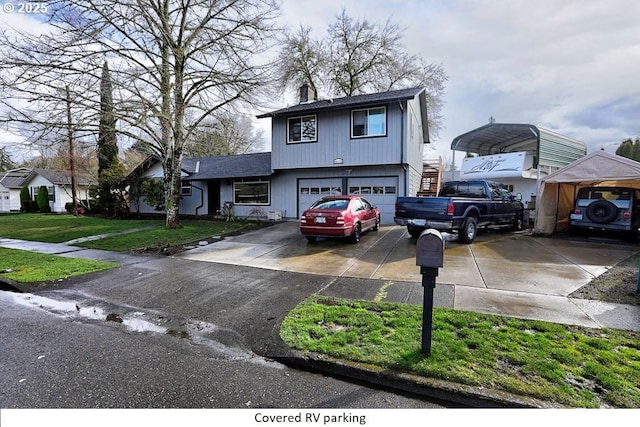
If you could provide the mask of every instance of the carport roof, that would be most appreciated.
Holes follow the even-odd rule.
[[[579,141],[531,124],[523,123],[489,123],[489,124],[460,135],[453,139],[451,146],[451,150],[477,154],[482,156],[502,153],[525,152],[535,156],[534,167],[541,165],[556,167],[561,167],[574,161],[586,154],[586,145]]]
[[[460,135],[453,139],[451,146],[451,150],[461,151],[483,155],[523,151],[535,153],[538,147],[539,130],[536,126],[529,124],[503,123],[489,123],[489,124]]]

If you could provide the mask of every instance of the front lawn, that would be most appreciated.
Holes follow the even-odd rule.
[[[99,249],[116,251],[141,250],[160,251],[165,248],[170,248],[236,231],[251,226],[243,222],[230,222],[203,220],[181,220],[182,228],[169,230],[163,227],[146,230],[137,231],[133,233],[114,236],[78,244],[77,246]]]
[[[0,215],[0,236],[10,238],[51,243],[60,243],[83,237],[103,234],[156,225],[163,228],[164,221],[158,220],[123,220],[107,219],[98,217],[31,213]]]
[[[474,386],[504,391],[579,408],[607,407],[640,408],[640,334],[610,329],[591,329],[439,308],[434,309],[431,355],[421,353],[422,307],[413,305],[346,300],[319,296],[313,296],[288,314],[282,325],[281,337],[288,345],[301,351],[325,354],[336,358],[375,365],[387,369]]]
[[[95,272],[118,267],[117,263],[74,258],[70,258],[27,251],[4,248],[0,247],[0,271],[9,271],[4,273],[0,273],[2,276],[17,282],[27,284],[44,282],[61,279],[73,276]]]
[[[165,219],[145,220],[130,219],[125,220],[96,217],[49,214],[6,214],[0,216],[0,236],[10,238],[51,243],[61,243],[80,238],[137,229],[145,229],[128,234],[122,234],[76,244],[83,247],[116,251],[126,251],[136,249],[149,249],[153,250],[182,245],[191,242],[206,239],[210,237],[239,230],[254,225],[242,221],[234,222],[228,222],[213,220],[182,220],[183,227],[172,230],[165,229]]]

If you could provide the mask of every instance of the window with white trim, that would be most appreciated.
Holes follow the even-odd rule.
[[[313,115],[289,118],[287,121],[287,143],[317,142],[317,117]]]
[[[181,196],[191,196],[192,194],[192,187],[190,182],[182,182],[181,185]]]
[[[362,109],[356,110],[352,110],[351,117],[352,126],[351,137],[354,138],[378,136],[386,136],[386,107],[377,107],[375,108]]]
[[[234,181],[234,204],[239,205],[269,205],[270,185],[270,181],[266,178],[251,178],[249,179],[240,179]]]

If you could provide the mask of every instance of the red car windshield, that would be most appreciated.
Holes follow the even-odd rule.
[[[349,203],[349,199],[321,199],[312,205],[310,209],[329,210],[346,210]]]

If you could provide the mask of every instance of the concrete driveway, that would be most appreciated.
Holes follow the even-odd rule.
[[[580,241],[528,236],[523,233],[495,232],[480,233],[473,245],[459,244],[455,235],[447,235],[444,266],[439,273],[437,283],[475,288],[560,296],[566,296],[640,249],[635,245],[627,245],[611,241]],[[415,239],[411,239],[404,228],[397,226],[384,226],[379,232],[366,232],[358,245],[339,240],[321,239],[314,243],[308,243],[299,232],[297,222],[291,221],[233,237],[179,254],[180,258],[304,273],[391,281],[421,283],[419,268],[415,264]]]

